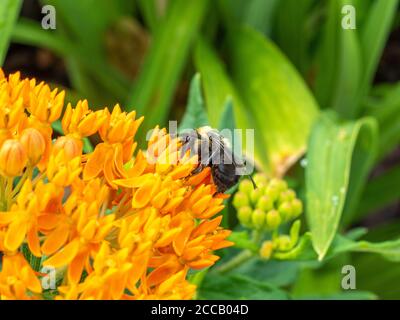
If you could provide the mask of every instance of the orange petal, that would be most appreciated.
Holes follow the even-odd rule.
[[[215,262],[211,260],[205,259],[201,259],[193,262],[188,262],[187,265],[191,268],[197,270],[205,268],[213,265]]]
[[[114,153],[114,166],[119,176],[124,177],[125,177],[126,173],[123,167],[123,158],[122,147],[119,143],[115,148]]]
[[[210,167],[206,167],[198,174],[191,176],[187,181],[187,185],[192,185],[194,186],[198,185],[204,181],[210,174]]]
[[[212,220],[208,221],[204,221],[199,225],[196,227],[192,234],[192,237],[196,237],[202,234],[207,234],[212,232],[215,231],[220,224],[222,220],[222,215],[221,215]]]
[[[7,225],[13,221],[17,216],[18,213],[16,212],[0,212],[0,225]],[[22,213],[21,211],[20,213]]]
[[[79,243],[80,245],[78,238],[67,244],[67,245],[54,255],[45,261],[44,261],[43,265],[46,266],[51,266],[55,268],[56,268],[69,264],[75,257],[78,252],[79,248]]]
[[[168,189],[164,189],[155,196],[151,201],[152,205],[156,208],[159,209],[163,207],[168,198],[168,197],[170,190]]]
[[[203,219],[208,219],[212,217],[216,214],[223,210],[225,206],[223,205],[218,206],[209,208],[200,215],[196,217],[198,218]]]
[[[153,189],[153,185],[154,185],[153,181],[146,181],[141,187],[137,189],[133,196],[132,201],[132,207],[135,208],[141,208],[147,205],[148,203],[151,199],[151,193]]]
[[[84,265],[87,257],[87,252],[83,252],[75,257],[72,261],[68,268],[68,278],[72,283],[77,284],[80,280],[83,270]]]
[[[23,219],[17,219],[10,224],[6,233],[6,235],[4,241],[4,245],[7,250],[11,251],[15,251],[19,248],[23,241],[26,235],[27,231],[27,226],[28,228],[26,221],[23,221]]]
[[[104,169],[104,174],[105,178],[108,183],[113,189],[117,189],[118,188],[114,182],[113,182],[115,179],[116,178],[113,171],[113,155],[112,153],[108,153],[106,158],[104,162],[104,166],[103,171]]]
[[[40,242],[37,232],[37,230],[35,227],[31,227],[27,234],[27,240],[30,251],[37,257],[41,257]]]
[[[42,252],[46,255],[51,255],[55,252],[65,244],[68,238],[69,232],[69,228],[67,224],[62,224],[59,226],[48,235],[45,241],[42,246]]]
[[[148,173],[137,177],[135,177],[127,179],[120,179],[114,180],[114,183],[121,186],[128,188],[137,188],[142,186],[145,182],[149,180],[149,179],[154,180],[154,174],[152,173]]]
[[[181,165],[177,167],[169,174],[173,180],[181,179],[188,176],[193,170],[193,166],[191,165]]]
[[[128,171],[127,175],[130,177],[135,177],[140,175],[143,173],[147,166],[147,162],[141,150],[140,150],[135,158],[133,167]]]
[[[147,279],[147,285],[150,286],[156,285],[166,280],[180,269],[183,267],[179,264],[175,262],[168,262],[157,268],[150,273]]]
[[[203,197],[193,205],[192,210],[195,215],[199,215],[200,214],[207,209],[207,208],[209,204],[212,199],[212,195],[207,195]]]
[[[173,242],[173,246],[174,250],[178,256],[181,256],[183,252],[185,246],[192,230],[193,226],[193,221],[191,220],[186,223],[182,225],[182,231],[176,237]]]
[[[38,226],[39,230],[50,230],[56,227],[56,226],[59,221],[60,216],[56,214],[52,213],[47,213],[40,215],[38,218]]]
[[[222,241],[211,247],[212,250],[216,250],[232,246],[236,243],[229,241],[225,240],[223,241]]]
[[[83,176],[84,180],[89,180],[94,178],[98,176],[102,170],[103,168],[106,157],[110,150],[104,144],[100,143],[96,147],[94,151],[88,159],[88,160],[83,171]]]

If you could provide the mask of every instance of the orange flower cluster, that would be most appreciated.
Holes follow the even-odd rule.
[[[191,299],[196,289],[187,279],[189,269],[199,270],[213,265],[218,258],[213,251],[232,245],[226,239],[230,232],[220,227],[222,216],[215,217],[223,208],[224,195],[217,194],[208,167],[197,175],[192,174],[196,164],[193,157],[181,153],[179,140],[170,136],[164,129],[155,128],[146,150],[135,152],[134,136],[144,118],[136,118],[135,112],[126,113],[117,105],[111,110],[90,111],[87,101],[79,101],[75,107],[68,104],[60,121],[65,135],[54,138],[51,124],[60,118],[64,107],[64,92],[53,91],[44,83],[37,84],[35,80],[21,79],[18,73],[5,77],[0,69],[0,254],[1,260],[0,283],[0,299],[41,299],[49,296],[41,284],[47,275],[41,272],[41,267],[54,268],[57,288],[50,288],[56,299]],[[90,154],[83,154],[83,139],[97,134],[102,140]],[[33,267],[33,261],[39,261],[39,267]]]

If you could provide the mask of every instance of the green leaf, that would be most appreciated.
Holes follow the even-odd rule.
[[[305,174],[306,184],[306,216],[312,235],[313,245],[320,259],[324,257],[337,231],[344,209],[347,215],[351,216],[354,205],[358,199],[367,175],[375,157],[377,132],[376,123],[372,118],[364,118],[355,122],[338,123],[337,119],[331,114],[324,114],[315,125],[310,136],[309,147],[307,155],[307,165]]]
[[[22,1],[20,0],[2,0],[0,3],[0,66],[3,65],[4,59],[5,59],[9,44],[13,27],[17,19],[20,9]]]
[[[230,60],[234,82],[241,96],[247,111],[254,118],[257,139],[263,142],[266,153],[267,171],[276,175],[282,175],[304,152],[311,126],[318,114],[318,107],[306,85],[295,69],[274,44],[256,31],[246,28],[241,28],[231,32],[229,44]]]
[[[254,0],[246,2],[247,6],[245,9],[243,18],[242,22],[267,35],[271,33],[272,28],[274,19],[273,18],[275,13],[277,9],[277,4],[282,0],[271,0],[267,1],[263,0]]]
[[[310,27],[310,21],[313,17],[311,10],[314,0],[304,0],[300,1],[286,0],[280,0],[277,5],[276,12],[276,16],[274,26],[274,33],[277,44],[302,74],[304,74],[309,63],[310,55],[308,52],[311,40],[312,32],[314,32],[315,28]],[[271,1],[263,1],[267,3]]]
[[[398,0],[387,0],[385,1],[373,1],[360,34],[360,38],[363,60],[363,72],[362,81],[360,85],[360,96],[362,97],[366,95],[369,91],[384,48],[391,29],[394,18],[398,5]]]
[[[20,19],[13,30],[12,37],[13,41],[18,43],[40,47],[45,47],[68,60],[72,59],[75,67],[79,66],[87,72],[101,84],[103,88],[106,88],[110,94],[115,94],[121,98],[126,96],[127,90],[119,72],[117,72],[109,65],[104,62],[101,57],[94,54],[89,55],[78,45],[69,39],[62,35],[57,33],[42,29],[40,25],[36,22],[28,19]],[[95,81],[91,79],[90,84]]]
[[[400,138],[400,83],[393,84],[386,84],[375,87],[372,91],[371,96],[366,99],[365,108],[365,114],[376,118],[379,124],[380,130],[380,138],[378,160],[382,158],[394,149],[399,144]]]
[[[251,278],[237,274],[226,276],[222,276],[215,274],[208,273],[200,288],[198,294],[200,299],[213,300],[240,299],[252,299],[275,300],[288,299],[287,293],[273,285],[266,282],[256,281]]]
[[[344,0],[329,0],[328,17],[323,35],[322,46],[319,58],[319,71],[317,75],[316,83],[315,87],[316,95],[320,104],[324,108],[332,107],[343,116],[351,118],[355,115],[359,104],[358,93],[361,77],[361,52],[357,33],[357,29],[344,29],[341,25],[343,17],[341,11],[344,5],[352,4],[352,1]]]
[[[235,116],[235,127],[242,130],[244,134],[247,129],[253,129],[257,132],[261,132],[262,128],[255,122],[240,98],[223,65],[217,55],[208,43],[203,39],[199,39],[196,46],[194,58],[196,67],[202,76],[202,81],[208,116],[212,127],[220,127],[225,115],[227,102],[230,96],[233,104],[233,112]],[[255,139],[254,144],[254,154],[246,154],[247,159],[256,162],[256,166],[267,169],[267,165],[265,147],[262,139]],[[243,133],[240,137],[244,151],[246,148],[246,140]],[[235,144],[237,147],[239,144]]]
[[[234,130],[236,127],[236,122],[234,114],[233,103],[232,97],[228,97],[225,102],[219,126],[218,125],[219,130],[227,129]]]
[[[226,100],[220,123],[218,128],[223,136],[228,140],[230,144],[233,148],[232,152],[233,151],[235,155],[241,154],[241,150],[238,149],[243,146],[239,142],[242,137],[236,130],[237,129],[235,115],[234,116],[233,99],[229,96]]]
[[[352,259],[351,264],[357,269],[357,288],[361,290],[367,290],[372,291],[378,295],[380,299],[400,299],[400,289],[398,285],[398,280],[400,277],[400,270],[398,262],[387,261],[387,260],[375,254],[357,254],[352,254]],[[366,237],[366,240],[371,241],[384,241],[399,236],[400,220],[391,220],[391,221],[371,230]],[[371,276],[371,270],[373,270],[373,276]]]
[[[236,248],[245,249],[251,250],[252,252],[257,253],[259,249],[258,245],[253,242],[249,237],[249,236],[248,232],[244,231],[240,231],[242,232],[233,232],[229,235],[228,240],[234,242]]]
[[[368,241],[355,241],[348,237],[337,234],[334,239],[329,249],[326,254],[325,259],[331,259],[341,254],[348,252],[352,252],[373,253],[378,254],[388,261],[393,261],[397,262],[400,261],[400,239],[386,241],[373,243]],[[288,260],[311,261],[317,259],[321,260],[319,256],[318,257],[313,249],[312,239],[311,234],[307,231],[300,239],[296,247],[286,252],[276,252],[272,255],[274,259],[283,260]]]
[[[269,260],[267,261],[259,259],[252,259],[235,269],[235,273],[250,277],[254,280],[262,282],[265,281],[273,285],[281,287],[290,285],[296,281],[299,271],[300,263],[296,261],[283,261]]]
[[[212,127],[218,127],[218,126],[222,120],[222,116],[227,97],[230,96],[232,97],[235,113],[241,109],[243,109],[243,105],[240,100],[222,64],[210,45],[204,39],[200,38],[197,42],[194,54],[194,59],[197,70],[202,76],[202,82],[208,115]],[[238,127],[246,126],[249,122],[241,122]],[[237,120],[241,120],[239,116]],[[247,118],[244,113],[244,118]]]
[[[104,34],[109,26],[117,19],[126,13],[121,0],[110,0],[98,1],[94,0],[76,1],[50,0],[41,0],[42,3],[51,5],[55,7],[57,15],[57,24],[60,22],[74,41],[79,42],[80,46],[87,48],[93,54],[98,55],[104,53],[103,47],[104,43]]]
[[[180,0],[176,0],[171,3],[166,17],[160,23],[154,36],[151,46],[127,104],[127,110],[136,109],[137,113],[146,117],[142,131],[145,132],[157,125],[163,125],[167,119],[169,112],[173,96],[184,67],[187,61],[187,57],[192,44],[199,30],[207,9],[209,0],[196,0],[192,1]]]
[[[191,82],[188,101],[185,113],[181,122],[178,130],[179,132],[185,129],[193,129],[208,125],[209,123],[208,121],[201,90],[201,79],[200,74],[196,74],[193,78]]]
[[[136,2],[143,16],[147,26],[148,26],[150,30],[155,30],[158,23],[158,15],[156,1],[154,0],[140,0]]]
[[[358,221],[362,218],[368,214],[393,203],[399,200],[400,196],[400,166],[396,166],[389,169],[381,175],[371,180],[367,185],[362,195],[357,213],[354,220]]]

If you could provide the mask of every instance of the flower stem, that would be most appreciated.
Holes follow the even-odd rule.
[[[28,167],[23,174],[15,188],[13,190],[11,194],[11,198],[14,198],[20,190],[22,187],[25,181],[32,176],[33,169],[32,167]]]
[[[250,259],[255,256],[255,255],[256,254],[249,250],[244,250],[230,260],[216,268],[216,271],[220,273],[225,273],[234,269],[238,267],[249,260]],[[262,239],[262,232],[256,229],[253,233],[252,240],[255,244],[259,245],[259,244]]]
[[[249,250],[244,250],[227,262],[215,269],[219,273],[225,273],[230,271],[238,267],[255,255]]]
[[[13,187],[13,182],[14,178],[7,178],[7,180],[5,192],[6,209],[7,211],[9,210],[11,205],[12,199],[11,195]]]

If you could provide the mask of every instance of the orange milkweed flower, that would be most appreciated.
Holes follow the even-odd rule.
[[[35,79],[21,79],[19,73],[5,77],[0,69],[0,161],[0,183],[4,187],[0,199],[0,254],[3,266],[0,272],[0,299],[43,299],[44,294],[37,276],[20,252],[23,245],[34,256],[43,258],[39,266],[54,267],[63,285],[57,288],[56,299],[191,299],[197,288],[187,280],[188,272],[211,266],[218,260],[215,250],[233,245],[226,239],[231,231],[221,228],[221,216],[216,216],[224,207],[223,202],[225,195],[218,194],[208,167],[195,175],[196,158],[182,153],[180,140],[169,135],[165,129],[155,128],[146,149],[135,152],[136,144],[134,138],[143,118],[136,118],[135,112],[125,113],[117,104],[111,112],[107,109],[92,112],[86,100],[67,106],[61,121],[64,134],[54,140],[51,124],[59,118],[64,107],[64,93],[52,90],[44,83],[37,84]],[[99,134],[102,140],[91,153],[82,154],[83,138]]]

